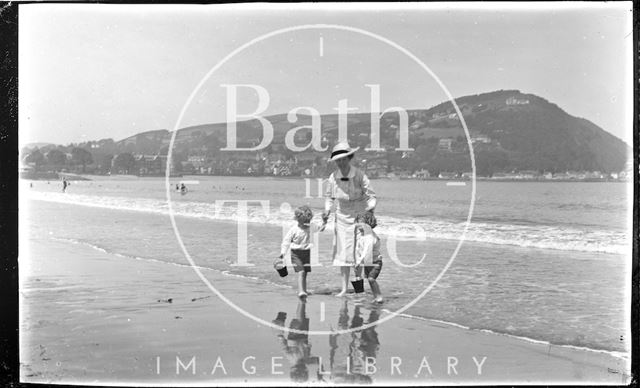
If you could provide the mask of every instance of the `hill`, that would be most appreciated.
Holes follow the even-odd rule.
[[[22,148],[23,152],[27,152],[27,153],[37,148],[37,149],[41,149],[51,147],[55,147],[55,144],[51,143],[37,142],[33,143],[28,143],[22,146]]]
[[[555,104],[535,95],[522,93],[516,90],[505,90],[464,97],[455,100],[462,110],[466,123],[472,133],[490,138],[495,147],[489,147],[495,155],[503,151],[508,161],[506,169],[552,170],[551,171],[573,170],[604,171],[609,172],[622,170],[631,151],[630,147],[624,142],[587,120],[569,115]],[[427,110],[427,114],[435,114],[454,110],[450,101]],[[480,155],[487,147],[479,146]]]
[[[500,90],[494,92],[458,97],[456,101],[468,126],[476,160],[477,174],[489,176],[496,172],[534,170],[541,172],[584,171],[618,172],[624,169],[631,150],[627,144],[586,119],[572,116],[556,105],[536,95],[523,93],[517,90]],[[471,166],[466,136],[452,103],[447,101],[427,109],[409,110],[409,145],[416,150],[409,152],[397,152],[399,119],[396,113],[385,114],[380,121],[380,143],[388,152],[358,152],[358,158],[381,162],[373,164],[387,171],[416,171],[423,168],[436,173],[443,171],[471,171]],[[226,146],[226,123],[215,123],[188,127],[178,130],[173,153],[177,161],[198,160],[201,165],[225,166],[240,160],[257,161],[255,152],[224,152],[219,150]],[[140,133],[117,142],[107,139],[77,145],[95,153],[102,154],[95,160],[119,153],[166,155],[171,133],[167,130],[154,130]],[[285,160],[294,157],[323,164],[329,152],[293,152],[284,146],[285,135],[291,128],[311,124],[311,116],[298,116],[298,123],[288,123],[286,114],[265,117],[274,126],[274,140],[268,147],[260,151],[262,160],[272,154],[274,160]],[[370,145],[370,113],[348,114],[348,135],[350,144],[363,150]],[[252,147],[261,143],[263,129],[257,120],[237,122],[237,147]],[[321,116],[322,146],[330,146],[338,140],[338,114]],[[293,142],[298,146],[310,144],[311,130],[298,130]]]

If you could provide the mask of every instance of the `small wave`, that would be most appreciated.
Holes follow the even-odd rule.
[[[468,225],[464,222],[458,222],[450,220],[402,217],[379,215],[377,232],[381,235],[407,241],[423,241],[427,239],[458,240],[464,235],[465,241],[532,248],[618,254],[630,253],[630,236],[626,231],[591,228],[579,228],[560,225],[550,225],[530,223],[490,222],[472,222]],[[219,221],[256,223],[281,227],[291,224],[292,214],[290,209],[283,210],[265,201],[264,205],[250,202],[245,211],[238,211],[238,207],[232,203],[219,201],[214,203],[181,201],[171,202],[171,209],[176,216]],[[79,194],[31,192],[30,199],[118,210],[144,212],[166,215],[170,214],[169,204],[164,200],[154,199],[83,195]],[[326,229],[330,231],[334,228],[330,222]],[[316,217],[318,225],[320,217]],[[318,208],[316,214],[321,213]]]

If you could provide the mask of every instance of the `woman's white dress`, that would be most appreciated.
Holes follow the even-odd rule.
[[[358,168],[351,166],[348,175],[344,177],[339,169],[333,172],[328,179],[325,190],[325,211],[333,210],[329,220],[336,220],[335,225],[333,259],[333,266],[351,266],[354,262],[354,224],[356,215],[367,210],[373,210],[376,205],[376,198],[375,193],[370,184],[368,177]]]

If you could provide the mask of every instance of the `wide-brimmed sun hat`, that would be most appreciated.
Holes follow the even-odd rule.
[[[345,142],[339,142],[339,143],[335,145],[332,151],[331,156],[329,159],[330,161],[334,161],[348,156],[354,154],[358,149],[358,147],[357,147],[353,149]]]

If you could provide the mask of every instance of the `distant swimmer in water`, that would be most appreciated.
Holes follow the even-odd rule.
[[[63,178],[63,187],[62,192],[66,192],[66,189],[68,185],[68,181],[67,183],[66,178]]]
[[[186,186],[185,186],[183,182],[180,186],[180,191],[182,195],[185,195],[187,192],[188,191]]]

